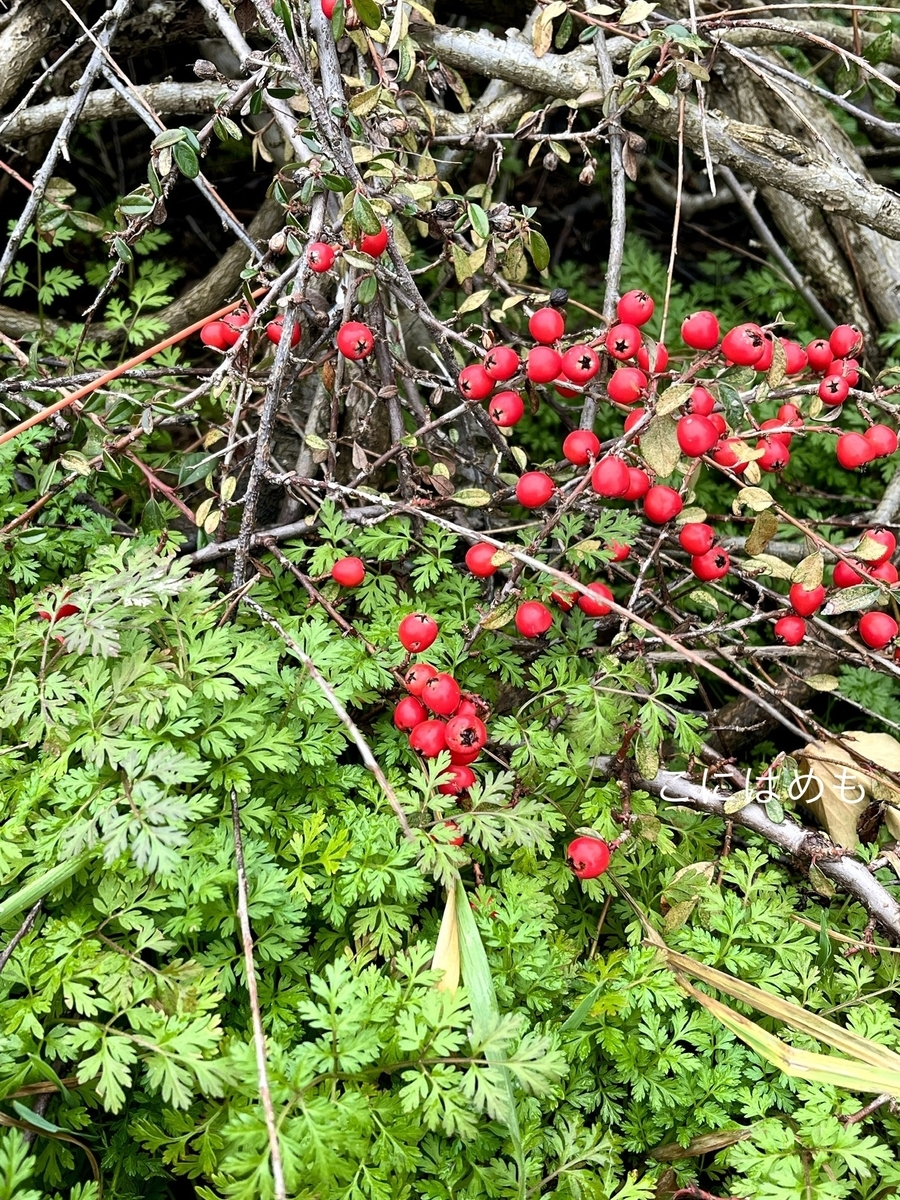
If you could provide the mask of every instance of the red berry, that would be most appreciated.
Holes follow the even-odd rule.
[[[806,632],[806,622],[800,617],[796,615],[787,615],[778,619],[774,625],[774,632],[777,638],[788,646],[794,646],[802,642]]]
[[[423,703],[416,696],[410,695],[401,699],[395,708],[393,717],[394,725],[399,729],[410,731],[420,724],[428,719],[428,713]]]
[[[716,401],[714,396],[703,386],[698,385],[692,388],[686,407],[689,413],[700,416],[710,416],[713,412]]]
[[[250,322],[250,313],[245,310],[238,310],[221,319],[221,323],[223,327],[222,335],[228,347],[234,346],[237,342],[243,329]]]
[[[855,470],[869,462],[875,457],[873,448],[870,442],[861,434],[851,432],[840,435],[836,445],[836,456],[841,466],[848,470]]]
[[[477,760],[480,755],[480,750],[474,750],[470,751],[451,751],[451,763],[453,766],[468,765]]]
[[[552,613],[541,603],[537,601],[526,601],[518,607],[515,618],[515,622],[517,629],[521,635],[530,638],[538,637],[547,632],[552,623]]]
[[[721,349],[723,354],[736,365],[743,366],[750,366],[754,364],[762,357],[765,346],[765,341],[762,329],[757,324],[747,323],[735,327],[728,331],[722,340]]]
[[[437,787],[438,792],[445,795],[457,796],[465,792],[476,783],[476,777],[474,773],[468,766],[460,765],[455,766],[451,765],[447,772],[447,781]]]
[[[387,229],[383,226],[378,233],[372,234],[365,234],[361,239],[359,243],[359,248],[365,253],[373,257],[378,257],[383,254],[388,245],[389,237]]]
[[[209,323],[203,326],[200,332],[201,340],[203,344],[219,350],[226,350],[231,343],[227,340],[226,329],[222,321],[217,320]]]
[[[807,353],[798,343],[783,337],[779,339],[785,352],[785,370],[787,375],[793,375],[801,373],[807,368]]]
[[[758,372],[768,371],[772,363],[775,338],[771,331],[767,330],[763,332],[763,351],[761,355],[753,365],[754,370]]]
[[[511,347],[500,345],[492,348],[485,357],[483,361],[483,366],[487,374],[495,381],[505,381],[513,377],[520,368],[520,361],[517,353]]]
[[[398,626],[398,637],[405,649],[411,653],[421,653],[432,645],[438,635],[439,627],[435,620],[429,616],[417,613],[413,613],[403,618]]]
[[[702,555],[712,548],[715,540],[715,531],[708,523],[690,522],[682,526],[678,536],[681,547],[692,556]]]
[[[871,578],[887,583],[892,586],[897,583],[900,578],[896,567],[890,561],[886,561],[869,571]]]
[[[695,576],[702,581],[710,581],[719,579],[728,573],[730,566],[729,556],[725,550],[719,547],[711,549],[702,554],[691,558],[691,568]]]
[[[627,501],[633,501],[641,498],[646,495],[651,485],[650,479],[646,472],[639,468],[629,467],[628,472],[629,479],[628,486],[621,498]]]
[[[284,324],[284,316],[279,316],[266,325],[266,335],[270,341],[276,344],[280,343]],[[301,338],[301,328],[299,322],[295,322],[291,331],[291,346],[296,346],[299,342]]]
[[[808,589],[799,583],[791,585],[789,592],[790,602],[796,613],[804,617],[810,616],[820,608],[826,597],[826,588],[821,585]]]
[[[312,271],[316,273],[322,273],[328,271],[335,262],[335,252],[332,246],[323,242],[312,242],[307,249],[307,261]]]
[[[833,572],[832,580],[834,585],[839,588],[844,588],[854,586],[864,582],[863,577],[847,563],[842,560],[836,563]]]
[[[455,718],[462,717],[478,717],[482,720],[482,713],[486,714],[487,709],[480,697],[477,697],[482,706],[481,711],[472,697],[464,696],[454,714]]]
[[[863,334],[855,325],[844,324],[836,327],[831,333],[829,339],[829,345],[834,357],[845,358],[859,351],[863,344]]]
[[[895,620],[890,615],[880,612],[866,612],[860,617],[858,629],[860,636],[867,646],[876,650],[881,650],[897,637],[900,628]]]
[[[777,417],[764,421],[760,426],[760,431],[767,431],[766,441],[777,441],[789,449],[793,435],[791,432],[784,429],[785,422]],[[757,443],[757,449],[761,448],[762,443]],[[777,432],[768,432],[769,430]]]
[[[404,681],[408,691],[413,695],[417,697],[421,695],[428,680],[436,676],[437,670],[432,665],[423,662],[413,665],[407,673]]]
[[[711,350],[718,344],[720,336],[719,323],[717,317],[711,312],[704,310],[693,314],[686,318],[681,327],[681,336],[686,345],[693,349],[700,350]]]
[[[634,358],[642,343],[642,339],[640,331],[636,325],[628,323],[620,323],[610,327],[606,334],[605,345],[607,353],[619,361]]]
[[[640,326],[646,324],[652,317],[654,310],[654,300],[646,293],[636,289],[629,292],[622,296],[617,305],[617,315],[620,322]]]
[[[682,452],[691,457],[699,457],[713,448],[717,443],[719,435],[715,425],[707,416],[686,415],[680,418],[677,424],[676,431],[677,440]]]
[[[707,419],[715,426],[718,435],[721,439],[728,431],[728,427],[722,414],[717,412],[712,412]]]
[[[735,449],[743,444],[741,439],[733,438],[720,443],[713,453],[713,461],[718,465],[728,468],[736,474],[743,473],[748,463],[739,457]]]
[[[461,692],[458,684],[451,674],[440,672],[433,677],[426,681],[422,694],[422,699],[427,707],[433,712],[441,716],[449,716],[456,712],[461,700]]]
[[[806,346],[806,352],[808,364],[812,370],[819,374],[825,373],[834,357],[829,341],[820,338],[812,341]]]
[[[631,552],[631,548],[628,544],[621,543],[616,540],[611,540],[604,548],[612,554],[611,562],[621,562],[627,560]]]
[[[648,490],[644,498],[643,505],[645,514],[649,520],[656,524],[664,524],[678,515],[683,507],[683,500],[679,493],[672,488],[664,485],[655,485]]]
[[[526,375],[532,382],[541,383],[550,383],[559,376],[561,370],[562,358],[560,354],[549,346],[540,345],[535,347],[529,352],[526,367]]]
[[[665,371],[668,365],[668,352],[666,346],[661,343],[657,343],[655,353],[651,354],[646,343],[638,349],[637,358],[638,365],[642,370],[656,374]],[[653,364],[651,369],[651,358]]]
[[[609,498],[621,497],[628,490],[629,482],[629,469],[622,459],[614,455],[607,455],[595,464],[591,474],[591,486],[596,494]]]
[[[886,529],[877,529],[873,531],[867,531],[864,537],[882,545],[884,548],[884,553],[875,559],[868,560],[871,565],[879,565],[883,562],[892,557],[896,550],[897,546],[897,541],[895,535],[890,531]]]
[[[457,836],[448,837],[447,844],[454,846],[462,846],[465,841],[465,837],[459,830],[458,824],[452,820],[445,820],[442,825]]]
[[[329,21],[333,15],[337,0],[320,0],[323,14]]]
[[[486,743],[488,739],[486,725],[477,717],[462,717],[456,716],[446,724],[445,736],[448,748],[452,751],[464,751],[480,750]]]
[[[756,460],[760,469],[767,472],[779,472],[785,469],[790,460],[790,451],[783,441],[773,438],[766,438],[757,442],[756,449],[763,451],[762,457]]]
[[[350,556],[338,560],[331,569],[331,577],[342,586],[350,588],[356,587],[365,579],[366,571],[363,561],[359,557]]]
[[[492,560],[497,551],[496,547],[486,542],[479,542],[471,546],[466,553],[465,558],[466,565],[471,573],[480,578],[486,578],[493,575],[497,569]]]
[[[565,329],[565,321],[562,315],[556,308],[546,307],[535,311],[529,320],[528,328],[531,335],[536,342],[547,344],[555,342],[561,338]]]
[[[565,612],[569,612],[574,606],[578,598],[579,593],[575,592],[564,592],[561,590],[556,590],[551,593],[550,598]]]
[[[608,867],[611,856],[610,847],[603,839],[590,836],[579,836],[570,843],[567,849],[567,862],[574,875],[581,879],[593,879],[604,873]]]
[[[514,426],[524,416],[525,406],[522,397],[516,392],[507,390],[496,393],[488,403],[488,414],[492,422],[500,428],[508,428]]]
[[[803,419],[800,410],[794,405],[790,403],[785,403],[779,407],[777,415],[778,420],[783,424],[791,424],[801,429],[803,425]]]
[[[446,726],[444,722],[436,719],[428,719],[415,726],[409,734],[408,742],[411,748],[419,752],[424,756],[430,758],[435,757],[447,748],[445,734]]]
[[[577,384],[584,384],[596,375],[599,369],[599,359],[595,351],[589,345],[579,344],[572,347],[563,354],[561,364],[564,375],[571,381]]]
[[[611,611],[610,607],[601,600],[596,600],[583,594],[579,594],[577,602],[579,608],[589,617],[598,617],[606,615]],[[605,599],[612,599],[612,592],[603,582],[596,582],[588,585],[588,590]]]
[[[830,364],[826,372],[826,376],[837,375],[846,379],[851,388],[857,386],[859,379],[859,364],[857,360],[853,358],[835,358]]]
[[[885,457],[894,454],[898,447],[898,436],[889,426],[877,424],[870,427],[865,431],[864,436],[873,448],[876,457]]]
[[[457,382],[460,393],[466,398],[474,401],[478,401],[487,398],[493,390],[494,381],[481,364],[473,364],[466,367],[460,372]]]
[[[338,350],[345,357],[355,361],[363,360],[371,353],[374,347],[374,335],[367,325],[360,322],[347,322],[339,329],[336,340]]]
[[[834,406],[843,403],[849,393],[850,387],[848,380],[841,375],[828,375],[819,384],[817,394],[824,404]]]
[[[607,382],[607,392],[610,400],[622,404],[631,404],[640,398],[644,393],[648,384],[647,376],[639,368],[631,367],[621,367],[614,371]]]
[[[563,443],[562,450],[564,457],[574,465],[586,465],[591,459],[596,457],[600,449],[600,442],[596,435],[590,430],[575,430],[567,435]]]
[[[557,383],[555,385],[555,389],[558,395],[564,398],[572,398],[582,394],[583,393],[579,390],[561,386]]]
[[[528,508],[537,508],[546,504],[554,493],[556,489],[556,485],[548,475],[538,470],[524,473],[519,479],[515,488],[517,499],[522,506]]]
[[[624,432],[627,433],[642,419],[646,412],[646,408],[640,407],[631,411],[625,419],[623,427]],[[639,439],[636,439],[634,444],[639,445]]]

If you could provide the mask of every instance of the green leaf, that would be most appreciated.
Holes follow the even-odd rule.
[[[482,489],[476,488],[461,489],[453,494],[453,501],[466,507],[483,507],[490,504],[493,498],[490,493]]]
[[[200,171],[199,159],[194,149],[185,142],[179,142],[173,146],[172,151],[175,162],[179,170],[186,178],[193,179],[199,175]]]
[[[383,18],[380,6],[373,0],[352,0],[352,6],[362,23],[369,29],[378,30],[382,23]]]
[[[543,271],[549,266],[550,260],[550,249],[546,240],[542,234],[535,230],[530,230],[528,248],[534,264],[538,271]]]
[[[467,207],[468,216],[471,224],[475,231],[481,238],[486,239],[490,236],[490,226],[487,214],[481,206],[475,203],[469,203]]]
[[[383,224],[369,202],[360,192],[356,192],[353,199],[352,212],[354,218],[364,233],[371,234],[376,234],[380,232]]]
[[[475,292],[464,300],[457,311],[457,315],[463,315],[481,308],[489,299],[491,295],[491,288],[479,290]]]

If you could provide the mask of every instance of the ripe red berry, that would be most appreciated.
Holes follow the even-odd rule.
[[[577,600],[579,594],[576,592],[565,592],[561,590],[555,590],[550,594],[550,599],[554,601],[564,612],[569,612],[574,606]]]
[[[617,305],[617,315],[620,322],[640,326],[646,324],[652,317],[654,310],[654,300],[646,293],[636,289],[629,292],[622,296]]]
[[[785,370],[787,375],[793,375],[801,373],[807,368],[807,353],[800,344],[783,337],[779,339],[785,352]]]
[[[848,470],[855,470],[865,465],[875,457],[872,445],[863,435],[853,432],[841,434],[836,443],[836,453],[837,459],[841,466]]]
[[[440,672],[426,682],[422,695],[422,700],[429,709],[440,716],[449,716],[455,713],[461,700],[461,692],[458,684],[451,674]]]
[[[894,564],[886,560],[869,571],[871,578],[887,583],[892,586],[897,583],[900,576]]]
[[[789,448],[793,436],[792,432],[784,429],[785,422],[777,417],[764,421],[760,426],[760,431],[766,431],[768,441],[777,441]],[[757,449],[761,448],[762,443],[757,443]]]
[[[468,766],[473,762],[477,760],[481,752],[480,750],[472,750],[470,751],[451,751],[451,765],[456,766]]]
[[[549,346],[539,345],[529,351],[526,367],[527,376],[532,382],[541,383],[550,383],[559,376],[561,370],[562,358],[560,354]]]
[[[335,8],[337,0],[320,0],[323,14],[327,19],[331,20]]]
[[[493,390],[494,381],[481,364],[473,364],[464,368],[459,374],[457,383],[460,393],[469,400],[477,401],[487,398]]]
[[[601,600],[596,600],[583,594],[579,594],[577,602],[579,608],[589,617],[598,617],[606,615],[611,611],[610,607]],[[595,582],[588,585],[588,590],[605,599],[612,599],[612,592],[603,582]]]
[[[444,722],[437,719],[428,719],[416,725],[409,734],[408,743],[411,748],[419,752],[425,757],[432,758],[447,749],[445,732],[446,726]]]
[[[681,336],[686,345],[693,349],[700,350],[711,350],[718,344],[720,336],[719,322],[716,316],[711,312],[704,310],[695,313],[686,318],[681,327]]]
[[[447,838],[447,844],[454,846],[462,846],[465,841],[465,837],[459,830],[458,824],[452,820],[445,820],[442,825],[451,833],[457,835]]]
[[[646,495],[651,485],[650,479],[646,472],[639,468],[629,467],[628,472],[629,479],[627,487],[621,498],[627,501],[633,501],[641,498]]]
[[[864,436],[873,448],[876,457],[885,457],[894,454],[898,447],[898,435],[889,427],[882,424],[877,424],[870,427],[865,431]]]
[[[574,465],[586,465],[591,459],[596,457],[600,449],[600,442],[596,435],[590,430],[575,430],[568,434],[563,442],[562,451],[565,458]]]
[[[640,407],[631,411],[625,419],[623,427],[623,432],[628,433],[642,419],[646,412],[646,408]],[[639,439],[636,439],[634,444],[639,445]]]
[[[525,406],[521,395],[513,391],[506,390],[496,393],[488,402],[488,414],[492,422],[500,428],[509,428],[515,425],[524,416]]]
[[[393,718],[394,724],[397,728],[409,731],[428,719],[428,713],[423,703],[416,696],[410,695],[401,699],[395,708]]]
[[[806,348],[808,364],[813,371],[819,374],[825,373],[834,357],[832,349],[828,341],[822,338],[811,341]]]
[[[515,491],[517,499],[522,506],[528,508],[537,508],[546,504],[554,493],[556,489],[556,485],[548,475],[538,470],[524,473],[518,480]]]
[[[611,562],[621,562],[627,560],[631,552],[631,547],[616,540],[612,540],[603,547],[612,554]]]
[[[856,353],[863,347],[863,333],[854,325],[844,324],[836,327],[831,333],[829,339],[829,344],[834,357],[845,358]]]
[[[574,875],[581,879],[593,879],[604,873],[608,867],[611,857],[610,847],[604,840],[590,836],[579,836],[570,843],[567,849],[567,862]]]
[[[550,627],[552,623],[552,613],[541,603],[537,601],[527,601],[518,606],[515,618],[515,623],[518,631],[523,637],[534,638],[543,635]]]
[[[867,646],[876,650],[881,650],[896,638],[900,629],[896,620],[886,613],[880,612],[866,612],[860,617],[858,629],[860,636]]]
[[[801,429],[803,425],[803,419],[800,411],[794,404],[786,403],[779,407],[777,415],[778,420],[783,424],[791,424]]]
[[[849,393],[850,387],[848,380],[841,375],[827,375],[820,383],[816,393],[825,405],[835,406],[843,403]]]
[[[201,340],[203,344],[219,350],[226,350],[231,343],[227,340],[226,330],[223,322],[218,320],[209,323],[203,326],[200,332]]]
[[[439,629],[437,622],[429,616],[418,613],[414,613],[402,618],[398,628],[398,637],[405,649],[411,653],[421,653],[432,645],[438,635]]]
[[[642,343],[642,339],[640,331],[636,325],[628,323],[619,323],[610,327],[606,334],[605,345],[607,353],[614,358],[621,361],[634,358]]]
[[[446,774],[446,781],[438,786],[438,792],[445,795],[457,796],[465,792],[476,783],[476,777],[473,771],[467,766],[459,765],[455,766],[451,765]]]
[[[336,341],[338,350],[345,357],[355,361],[363,360],[371,353],[374,347],[374,335],[367,325],[360,322],[346,322],[338,331]]]
[[[897,541],[895,535],[890,531],[885,528],[867,531],[864,537],[882,545],[885,552],[875,559],[868,560],[870,565],[879,565],[883,562],[892,557],[896,550],[897,546]]]
[[[576,389],[565,387],[555,383],[555,389],[558,395],[564,398],[572,398],[581,395],[581,391]]]
[[[698,385],[692,388],[686,407],[689,413],[700,416],[708,416],[713,413],[716,401],[714,396],[703,386]]]
[[[646,372],[658,374],[666,370],[668,363],[668,352],[666,346],[657,342],[655,352],[651,353],[646,343],[639,348],[637,355],[637,362],[639,367]]]
[[[728,431],[728,427],[722,414],[717,412],[710,413],[708,419],[715,427],[718,435],[721,439]]]
[[[281,339],[284,323],[284,316],[279,316],[267,324],[265,329],[266,335],[271,342],[278,344]],[[291,331],[291,346],[296,346],[299,342],[301,338],[301,328],[299,323],[295,322]]]
[[[422,662],[413,665],[407,673],[404,680],[406,688],[412,695],[417,697],[421,695],[428,680],[436,676],[437,670],[432,665]]]
[[[595,464],[591,474],[591,486],[596,494],[609,498],[621,497],[627,491],[629,484],[629,474],[628,467],[622,459],[614,455],[607,455]]]
[[[679,493],[672,488],[664,485],[653,485],[644,496],[643,505],[645,514],[649,520],[656,524],[664,524],[678,515],[683,507],[683,500]]]
[[[483,366],[487,374],[495,381],[505,381],[513,377],[520,368],[520,360],[515,350],[507,346],[499,345],[492,348],[485,357],[483,361]]]
[[[366,574],[364,563],[359,557],[349,556],[336,561],[331,570],[331,577],[343,587],[353,588],[358,586],[363,580]]]
[[[599,359],[592,347],[584,344],[578,344],[573,346],[563,354],[561,364],[563,374],[571,381],[580,385],[584,384],[596,375],[599,369]]]
[[[757,442],[756,449],[762,451],[762,457],[756,460],[760,470],[768,472],[779,472],[785,469],[790,460],[790,451],[783,441],[776,438],[765,438]]]
[[[692,556],[702,555],[712,548],[715,540],[715,531],[709,524],[697,522],[689,522],[682,526],[678,536],[681,547]]]
[[[826,372],[826,376],[837,375],[846,379],[848,384],[851,388],[857,386],[859,379],[859,364],[857,360],[853,358],[835,358],[830,364]]]
[[[743,366],[750,366],[756,363],[762,356],[765,346],[765,341],[762,329],[758,325],[751,323],[746,323],[733,328],[726,333],[722,340],[721,349],[723,354],[736,365]]]
[[[691,569],[695,576],[702,581],[710,581],[719,579],[728,573],[730,566],[730,559],[728,554],[722,547],[711,549],[700,555],[691,558]]]
[[[562,315],[556,308],[546,307],[535,311],[528,323],[529,332],[536,342],[547,344],[555,342],[563,335],[565,328],[565,321]]]
[[[806,632],[806,622],[798,615],[787,615],[778,619],[774,625],[774,632],[777,638],[788,646],[794,646],[802,642]]]
[[[250,313],[245,310],[238,310],[221,319],[221,323],[223,327],[222,335],[229,348],[236,344],[244,328],[250,322]]]
[[[614,371],[607,382],[607,392],[610,400],[622,404],[632,404],[643,395],[648,385],[647,377],[643,371],[635,367],[621,367]]]
[[[307,261],[312,271],[316,273],[323,273],[327,271],[333,266],[335,259],[335,252],[332,246],[323,242],[312,242],[307,249]]]
[[[836,563],[833,572],[832,580],[834,585],[839,588],[844,588],[854,586],[863,582],[863,576],[856,571],[847,563],[842,560]]]
[[[471,546],[466,553],[465,558],[466,565],[471,573],[480,578],[486,578],[493,575],[497,569],[492,560],[497,551],[496,547],[487,542],[479,542]]]
[[[729,469],[736,474],[742,474],[746,468],[747,462],[739,457],[736,448],[743,445],[741,439],[733,438],[720,443],[714,452],[713,459],[716,464]]]
[[[456,716],[447,723],[445,734],[447,745],[450,750],[465,751],[480,750],[486,743],[488,739],[486,726],[479,718],[470,716],[464,717]]]
[[[768,371],[772,363],[775,338],[773,333],[768,329],[763,332],[763,352],[753,365],[753,369],[758,372]]]
[[[719,435],[715,425],[707,416],[686,415],[680,418],[677,424],[676,431],[677,440],[682,452],[691,457],[699,457],[713,448],[717,442]]]
[[[804,617],[810,616],[820,608],[826,597],[826,588],[821,585],[808,589],[800,583],[792,584],[789,593],[790,602],[796,613]]]
[[[387,230],[383,225],[378,233],[372,234],[366,234],[360,239],[359,246],[360,250],[373,257],[378,257],[383,254],[388,245],[389,237]]]

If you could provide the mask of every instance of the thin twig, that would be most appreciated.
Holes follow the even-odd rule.
[[[23,938],[31,929],[43,905],[43,900],[38,900],[28,913],[23,922],[0,955],[0,972],[2,972],[16,948]]]

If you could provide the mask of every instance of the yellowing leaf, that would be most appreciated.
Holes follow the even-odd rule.
[[[800,584],[808,590],[818,587],[822,582],[824,571],[824,559],[820,552],[814,552],[803,559],[795,568],[792,574],[792,582]]]
[[[639,23],[645,20],[656,9],[656,4],[648,2],[648,0],[633,0],[627,6],[618,19],[618,24],[623,25],[631,25]]]
[[[446,990],[453,993],[458,989],[460,978],[460,955],[458,923],[456,916],[456,903],[455,888],[450,888],[448,892],[443,916],[431,966],[433,970],[440,970],[444,972],[442,979],[435,985],[438,990]]]
[[[738,493],[732,505],[733,512],[738,516],[742,507],[747,507],[756,512],[761,512],[771,507],[774,502],[772,496],[764,489],[756,487],[742,487]]]
[[[645,462],[659,477],[666,477],[674,471],[681,456],[681,451],[677,438],[677,424],[670,416],[661,416],[653,419],[641,435],[640,442],[640,452]]]
[[[750,533],[746,539],[745,551],[748,555],[755,556],[763,552],[771,539],[776,535],[779,525],[778,517],[768,509],[757,515]]]

